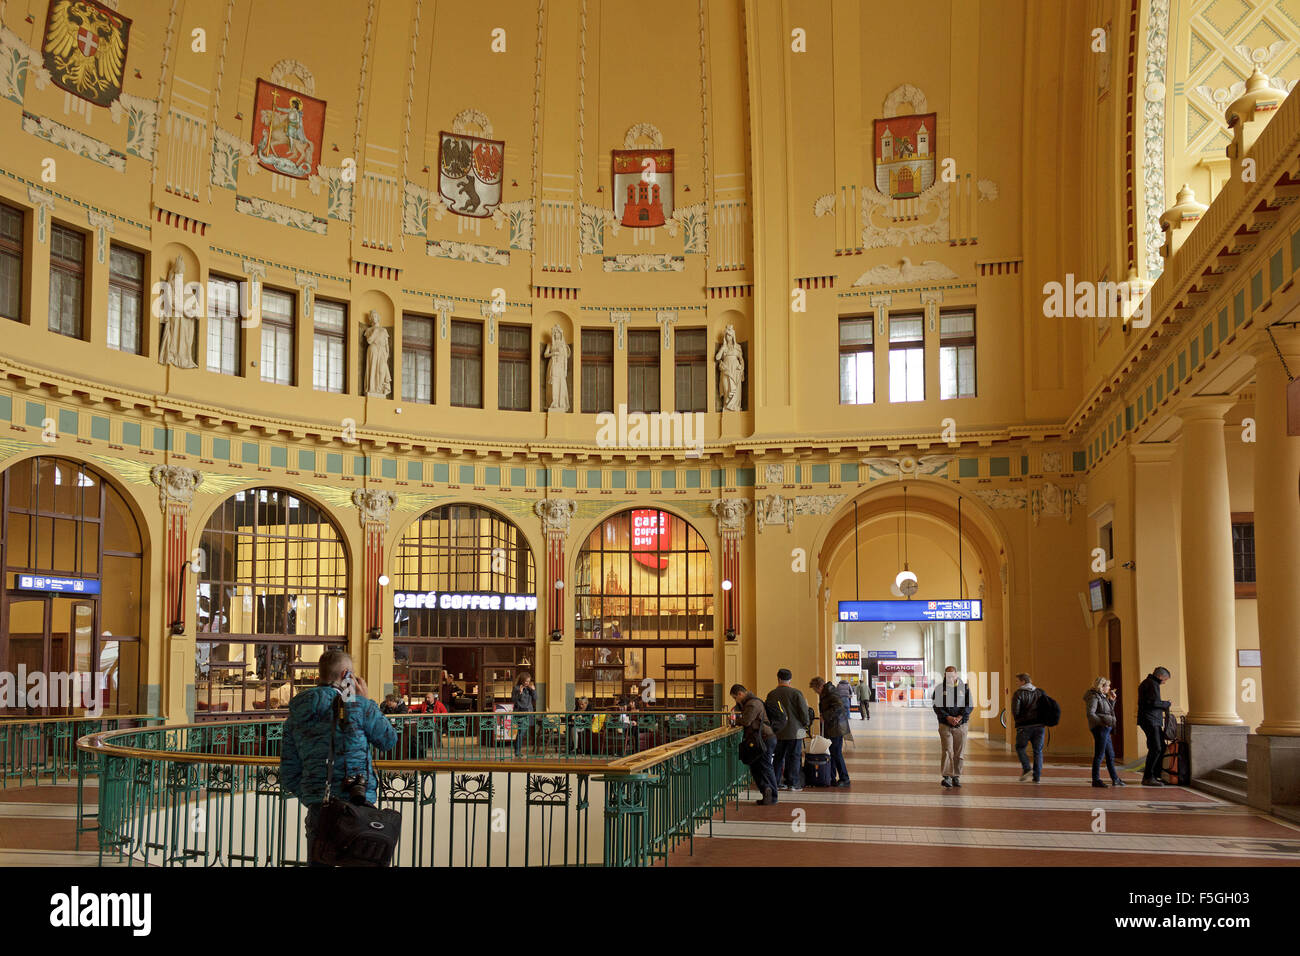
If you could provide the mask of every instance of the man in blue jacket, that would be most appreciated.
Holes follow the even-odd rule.
[[[283,787],[307,808],[306,830],[310,860],[316,823],[325,794],[331,735],[334,740],[334,768],[331,796],[345,796],[344,779],[364,776],[366,802],[373,804],[377,796],[378,781],[370,756],[371,746],[385,752],[397,744],[397,732],[375,703],[367,697],[367,687],[361,677],[352,673],[352,659],[342,650],[328,650],[320,658],[318,684],[294,697],[289,706],[289,716],[283,724],[280,768]],[[342,698],[346,719],[336,730],[335,702]]]
[[[973,702],[968,686],[960,679],[955,667],[950,666],[945,669],[944,681],[936,687],[932,695],[933,709],[938,719],[938,727],[942,745],[941,775],[943,788],[961,788],[960,777],[964,762],[964,752],[970,715],[973,709]]]

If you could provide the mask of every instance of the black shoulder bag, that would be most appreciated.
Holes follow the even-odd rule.
[[[361,798],[342,799],[334,795],[332,789],[335,755],[335,733],[348,725],[341,693],[333,707],[325,798],[318,811],[311,851],[311,862],[319,865],[342,867],[385,867],[390,866],[400,834],[400,814],[395,810],[379,808],[364,802],[364,793],[369,781],[370,758],[368,753],[365,777],[361,780]]]

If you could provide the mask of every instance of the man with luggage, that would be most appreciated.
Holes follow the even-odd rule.
[[[785,667],[777,671],[778,686],[767,694],[765,705],[769,716],[775,711],[781,712],[785,718],[784,724],[776,729],[776,742],[773,757],[773,768],[780,790],[802,791],[803,787],[801,767],[803,754],[803,741],[811,724],[811,718],[806,700],[802,692],[791,686],[792,672]]]
[[[851,784],[843,754],[843,745],[845,736],[848,732],[849,709],[838,690],[820,677],[814,677],[809,687],[819,695],[819,705],[823,735],[830,740],[830,778],[828,786],[847,787]]]
[[[1032,778],[1034,783],[1040,782],[1042,767],[1042,758],[1045,734],[1045,725],[1039,714],[1039,706],[1044,693],[1033,684],[1029,674],[1019,672],[1016,676],[1020,686],[1012,696],[1011,708],[1016,734],[1015,748],[1021,764],[1022,773],[1018,781],[1025,782]],[[1033,761],[1031,766],[1028,751],[1030,744],[1033,749]]]
[[[1137,724],[1146,736],[1147,752],[1142,782],[1144,786],[1159,787],[1165,785],[1159,778],[1165,747],[1163,730],[1165,718],[1171,706],[1171,701],[1162,700],[1160,686],[1171,678],[1170,672],[1162,666],[1158,666],[1139,684],[1138,697]]]
[[[961,788],[960,777],[964,762],[964,750],[967,737],[969,718],[974,706],[968,686],[959,677],[955,667],[949,665],[945,670],[943,682],[937,685],[932,695],[933,709],[938,719],[938,728],[942,746],[941,776],[943,788]]]

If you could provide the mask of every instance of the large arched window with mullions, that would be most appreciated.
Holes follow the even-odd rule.
[[[688,521],[660,509],[632,509],[608,518],[589,535],[578,555],[574,584],[577,613],[575,692],[578,697],[591,697],[597,706],[611,704],[621,695],[642,694],[652,680],[656,699],[667,706],[682,709],[711,709],[714,705],[714,585],[711,555],[702,537]]]
[[[138,697],[142,616],[143,543],[141,531],[124,496],[106,478],[90,466],[64,458],[41,456],[15,463],[0,476],[0,548],[3,552],[3,572],[0,576],[0,667],[9,673],[77,674],[75,700],[68,684],[47,676],[48,688],[62,687],[62,691],[22,701],[12,713],[64,714],[101,708],[108,713],[139,713]],[[6,701],[0,699],[0,714],[6,713]]]
[[[196,671],[197,717],[284,711],[293,695],[315,682],[318,659],[328,647],[346,647],[348,561],[340,532],[318,506],[290,491],[276,488],[254,488],[235,493],[217,508],[202,532],[198,572]]]
[[[509,703],[517,672],[534,669],[538,602],[534,556],[524,534],[510,519],[492,510],[473,504],[447,504],[430,509],[408,528],[397,543],[393,574],[394,624],[394,680],[397,692],[415,700],[430,692],[438,694],[451,711],[487,711]]]

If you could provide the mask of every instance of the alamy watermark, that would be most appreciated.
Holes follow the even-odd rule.
[[[242,280],[235,282],[237,292],[231,289],[231,283],[225,280],[211,280],[205,284],[197,281],[183,282],[179,274],[169,280],[156,282],[152,287],[151,311],[154,318],[167,318],[181,316],[188,318],[209,317],[240,317],[246,325],[256,325],[260,312],[260,284]],[[216,303],[221,307],[214,309]]]
[[[97,689],[107,685],[107,675],[100,672],[62,672],[28,671],[24,664],[19,664],[17,672],[0,671],[0,709],[49,709],[82,710],[87,717],[99,717],[102,713],[102,699]]]
[[[687,457],[700,457],[703,451],[704,412],[628,412],[626,404],[619,404],[617,413],[603,412],[596,415],[597,429],[596,442],[599,447],[636,448],[688,448]]]
[[[1120,318],[1128,322],[1135,328],[1144,328],[1150,325],[1150,298],[1143,283],[1134,279],[1120,282],[1076,280],[1074,274],[1066,273],[1065,282],[1050,281],[1043,285],[1043,315],[1050,318],[1068,317],[1087,318]]]

